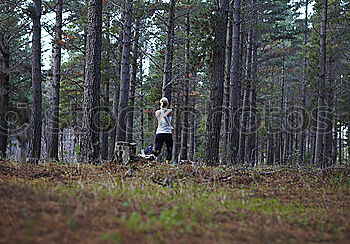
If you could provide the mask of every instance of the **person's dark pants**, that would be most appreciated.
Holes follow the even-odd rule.
[[[165,141],[165,143],[167,150],[167,155],[166,160],[171,160],[172,156],[172,152],[173,142],[172,134],[168,133],[159,133],[161,134],[156,134],[155,139],[155,154],[157,157],[160,153],[163,145]]]

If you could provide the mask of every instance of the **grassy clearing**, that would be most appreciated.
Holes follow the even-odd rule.
[[[28,242],[43,243],[53,242],[116,243],[237,243],[245,242],[254,243],[266,242],[277,243],[306,243],[315,242],[344,243],[350,236],[350,169],[311,170],[281,169],[277,171],[270,169],[251,170],[243,169],[223,169],[185,165],[175,167],[158,163],[141,161],[128,166],[107,164],[100,166],[78,166],[57,164],[27,165],[4,162],[0,162],[0,243]]]

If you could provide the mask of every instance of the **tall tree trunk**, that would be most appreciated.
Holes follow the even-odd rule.
[[[306,101],[307,96],[306,93],[306,86],[308,78],[307,71],[308,66],[307,51],[308,50],[305,50],[303,69],[302,91],[302,103],[303,109],[302,114],[303,120],[302,118],[302,123],[306,124],[306,108],[307,110]],[[300,142],[299,146],[300,156],[299,161],[303,162],[305,158],[306,146],[306,127],[305,129],[303,125],[302,130],[300,136]],[[304,26],[305,30],[304,35],[304,47],[305,49],[308,42],[308,10],[309,0],[305,0],[305,13]]]
[[[195,160],[196,144],[196,136],[197,132],[196,127],[197,127],[196,118],[196,98],[195,94],[196,86],[196,82],[194,81],[193,84],[191,93],[192,95],[190,101],[190,105],[192,110],[190,118],[190,123],[189,121],[190,126],[191,130],[190,128],[189,147],[189,160],[193,161]],[[195,79],[197,75],[195,70],[192,77],[195,80]]]
[[[333,157],[333,141],[334,119],[334,115],[333,117],[334,110],[334,106],[335,96],[334,91],[336,90],[333,69],[334,71],[334,61],[335,63],[334,56],[330,53],[329,58],[329,59],[327,63],[326,70],[328,71],[326,77],[327,85],[326,83],[327,88],[326,97],[326,104],[327,106],[325,111],[326,113],[326,125],[324,138],[324,142],[325,166],[330,166],[333,162],[334,164]],[[334,46],[334,43],[331,43],[331,46]]]
[[[231,82],[230,101],[230,130],[229,143],[230,149],[228,153],[228,157],[229,161],[233,164],[238,163],[237,158],[239,142],[239,117],[237,114],[239,106],[240,98],[240,58],[240,37],[241,33],[240,29],[241,25],[241,0],[234,0],[233,31],[232,57],[230,75]]]
[[[246,162],[250,159],[249,154],[250,149],[249,148],[249,134],[248,136],[249,130],[248,131],[249,123],[249,118],[250,106],[251,106],[250,102],[251,98],[250,99],[251,91],[251,75],[252,53],[252,29],[250,29],[248,33],[247,44],[246,67],[246,77],[244,87],[243,86],[244,92],[243,99],[242,112],[240,120],[240,131],[239,154],[239,158],[242,162]]]
[[[325,128],[323,128],[325,124],[325,115],[324,111],[325,107],[325,97],[326,93],[325,89],[326,71],[326,36],[327,14],[328,0],[322,0],[322,14],[321,19],[320,42],[320,51],[319,62],[320,68],[318,88],[319,92],[318,105],[318,117],[317,121],[316,142],[316,148],[315,153],[316,163],[319,165],[324,166],[325,161],[324,146],[325,139],[324,138]]]
[[[276,149],[280,151],[280,164],[284,163],[287,156],[288,139],[288,135],[284,133],[282,128],[286,128],[284,126],[286,123],[284,116],[284,111],[286,102],[285,99],[285,58],[283,55],[282,60],[282,70],[281,85],[281,89],[280,114],[280,141],[279,148]],[[284,48],[284,42],[283,44],[283,50]]]
[[[224,89],[225,71],[225,51],[227,31],[228,11],[228,0],[220,0],[216,15],[215,26],[215,41],[213,53],[213,58],[212,79],[210,100],[211,102],[209,109],[207,124],[207,129],[206,133],[207,137],[206,142],[207,143],[206,150],[206,161],[207,165],[217,165],[219,162],[219,146],[220,134],[222,119],[222,109]]]
[[[188,158],[188,145],[189,123],[189,94],[190,72],[190,14],[187,14],[186,19],[186,33],[185,54],[185,74],[184,89],[183,91],[184,95],[183,114],[182,127],[181,146],[180,159],[183,160],[187,160]]]
[[[48,158],[58,161],[59,133],[59,110],[60,90],[61,68],[61,47],[60,43],[62,36],[62,4],[63,0],[56,0],[55,10],[56,12],[55,35],[54,47],[53,54],[53,76],[51,84],[51,94],[50,115],[49,126],[50,132],[48,146]]]
[[[106,64],[104,68],[104,76],[102,80],[104,88],[103,89],[103,109],[108,115],[111,110],[110,97],[110,85],[112,73],[111,50],[111,43],[109,30],[111,25],[111,12],[110,7],[107,1],[105,9],[105,15],[106,17],[105,22],[106,28],[105,37],[106,45],[102,49],[105,59]],[[101,157],[103,160],[107,160],[109,156],[109,148],[110,150],[109,141],[109,135],[110,133],[108,125],[105,125],[100,127],[103,128],[101,142],[102,143],[101,148]]]
[[[9,104],[10,74],[9,76],[10,60],[10,50],[8,46],[3,42],[3,37],[0,40],[2,42],[0,46],[0,52],[2,55],[2,60],[0,68],[0,158],[6,158],[6,153],[8,138],[8,123],[5,117],[8,111]]]
[[[274,149],[273,147],[274,143],[274,139],[273,134],[269,133],[268,137],[267,146],[267,165],[273,165],[274,161]]]
[[[168,19],[167,30],[166,50],[164,66],[164,74],[163,79],[162,96],[164,97],[168,97],[170,103],[171,99],[171,94],[172,72],[173,60],[174,38],[175,16],[175,14],[176,0],[170,0],[170,10]]]
[[[309,132],[311,132],[311,141],[312,159],[312,163],[315,164],[316,162],[316,142],[317,124],[318,112],[318,108],[316,105],[316,108],[312,111],[313,115],[312,118],[316,118],[312,120],[311,120],[313,124],[312,128],[314,130]]]
[[[118,46],[118,56],[115,61],[116,65],[116,69],[115,73],[116,79],[113,86],[113,98],[112,107],[114,118],[115,123],[110,133],[110,141],[109,156],[110,160],[113,157],[114,153],[118,123],[118,112],[120,93],[121,68],[121,61],[122,57],[121,57],[123,49],[123,45],[122,41],[119,41]],[[119,35],[119,39],[123,41],[123,24],[120,32]],[[122,17],[123,20],[125,17],[123,12]]]
[[[41,60],[41,12],[42,4],[41,0],[33,0],[34,5],[33,18],[33,25],[32,54],[33,55],[32,62],[32,97],[33,108],[32,112],[31,145],[29,158],[28,162],[36,163],[40,159],[41,147],[42,125],[42,93]]]
[[[81,145],[81,157],[80,161],[83,163],[97,163],[99,159],[100,148],[99,147],[99,132],[100,118],[99,113],[100,97],[100,93],[101,71],[100,73],[101,57],[102,31],[102,0],[88,0],[88,15],[87,38],[86,48],[85,69],[84,100],[84,106]]]
[[[338,146],[339,154],[338,159],[339,163],[342,163],[343,161],[343,148],[344,150],[343,145],[343,136],[342,123],[339,123],[339,129],[338,136],[339,134],[338,142]]]
[[[338,129],[337,126],[338,122],[336,118],[334,121],[334,125],[332,140],[333,144],[332,142],[333,154],[333,163],[336,163],[337,161],[337,152],[338,154],[337,147],[337,133]],[[336,111],[335,112],[336,114]]]
[[[228,17],[228,21],[226,41],[226,50],[225,59],[226,57],[225,66],[225,77],[223,105],[224,110],[223,115],[224,113],[224,125],[223,144],[222,160],[227,162],[227,154],[229,146],[228,144],[229,140],[229,119],[230,113],[229,115],[230,93],[230,70],[231,66],[232,50],[232,40],[233,42],[232,35],[233,27],[231,15],[229,13]]]
[[[120,91],[118,113],[118,117],[117,140],[120,141],[126,141],[126,121],[127,117],[126,117],[128,109],[129,90],[130,74],[130,64],[131,42],[131,36],[132,14],[132,10],[133,0],[126,0],[125,5],[124,15],[125,17],[124,21],[123,42],[123,46],[121,66],[121,72]]]
[[[252,166],[255,166],[256,164],[258,148],[257,139],[258,134],[257,127],[256,122],[257,124],[256,114],[257,110],[256,99],[257,94],[256,90],[257,74],[258,65],[257,67],[257,42],[256,38],[257,38],[256,32],[257,31],[253,30],[252,35],[252,65],[251,70],[252,68],[251,74],[252,78],[251,79],[252,84],[251,87],[251,98],[250,105],[251,103],[250,110],[250,120],[249,118],[250,124],[250,131],[249,148],[250,146],[249,158],[251,161]],[[255,0],[253,2],[255,5]]]
[[[108,76],[104,82],[103,87],[103,110],[107,113],[108,113],[110,105],[109,101],[110,85],[110,81],[109,79],[110,73],[108,72],[109,68],[108,66],[107,71],[107,76]],[[108,144],[108,132],[105,128],[102,132],[101,149],[101,157],[103,160],[107,160],[108,158],[108,153],[109,149]],[[110,59],[108,58],[107,58],[108,60]]]
[[[175,129],[173,133],[173,141],[172,158],[171,160],[173,164],[177,164],[180,158],[179,159],[179,154],[181,147],[180,137],[181,135],[181,124],[180,115],[178,93],[174,93],[177,95],[176,98],[173,99],[173,104],[175,108],[173,119],[174,120],[173,124],[175,125],[174,127]]]
[[[141,97],[140,100],[141,107],[140,116],[140,124],[141,134],[140,132],[141,140],[141,148],[143,149],[145,145],[144,134],[144,97],[143,80],[143,57],[141,53],[140,52],[139,67],[139,80]]]
[[[133,52],[132,61],[132,72],[130,85],[129,108],[127,122],[127,142],[132,142],[133,140],[134,117],[135,96],[137,80],[137,61],[139,54],[139,31],[141,22],[140,19],[136,19],[134,36],[132,52]]]

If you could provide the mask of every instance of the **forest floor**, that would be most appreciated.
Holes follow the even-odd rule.
[[[347,243],[350,239],[350,168],[324,169],[261,168],[256,170],[251,169],[202,167],[189,164],[175,166],[140,160],[130,165],[103,164],[99,166],[87,165],[72,165],[53,163],[34,165],[6,162],[0,162],[0,243],[196,243]]]

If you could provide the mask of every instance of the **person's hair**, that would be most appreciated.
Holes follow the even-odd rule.
[[[169,103],[167,98],[165,97],[164,97],[160,100],[161,106],[162,108],[166,108],[167,107]]]
[[[164,100],[162,104],[162,108],[163,108],[167,107],[168,103],[165,101]]]

